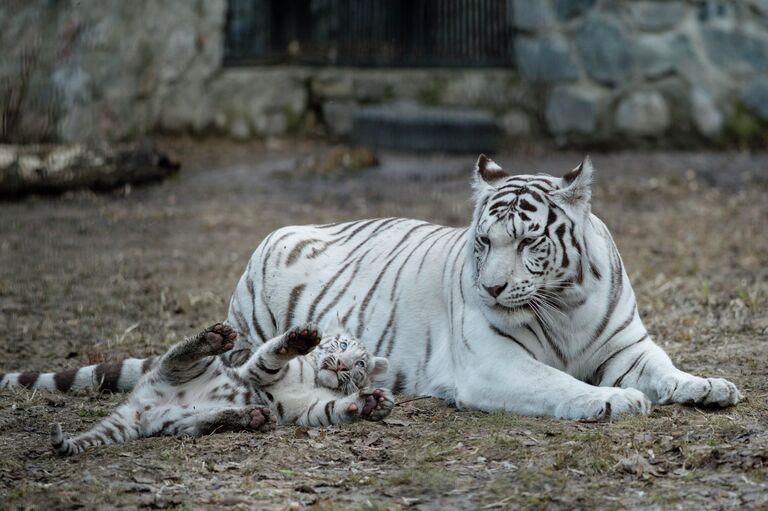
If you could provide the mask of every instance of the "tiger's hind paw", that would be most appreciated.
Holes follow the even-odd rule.
[[[281,355],[305,355],[312,351],[320,342],[322,337],[318,327],[313,323],[308,323],[304,325],[295,327],[284,334],[282,346],[278,349]]]
[[[205,345],[206,354],[212,356],[218,355],[226,352],[232,349],[235,341],[238,335],[236,331],[230,326],[222,323],[218,323],[207,328],[200,334],[201,338]]]
[[[259,432],[266,433],[276,430],[276,418],[268,407],[254,407],[249,411],[250,417],[249,428]]]
[[[387,389],[376,389],[372,391],[367,390],[360,391],[360,397],[365,400],[364,404],[361,411],[361,415],[363,419],[371,421],[377,421],[382,420],[390,414],[394,406],[394,399],[392,393]]]

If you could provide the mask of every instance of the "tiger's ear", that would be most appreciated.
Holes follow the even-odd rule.
[[[325,321],[322,330],[325,336],[333,336],[337,334],[345,334],[346,331],[337,312],[336,314],[332,314],[329,319]]]
[[[479,192],[489,187],[494,188],[503,180],[511,175],[505,171],[497,164],[492,160],[483,154],[481,154],[478,159],[475,167],[473,187]]]
[[[561,189],[553,193],[554,198],[559,202],[571,206],[580,206],[589,205],[591,197],[591,191],[594,169],[590,158],[587,155],[582,162],[575,168],[566,174],[561,180]]]
[[[389,367],[388,359],[381,357],[373,357],[372,364],[372,368],[370,374],[373,380],[379,379],[384,376],[387,372]]]

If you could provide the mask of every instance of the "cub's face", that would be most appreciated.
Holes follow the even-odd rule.
[[[373,381],[379,379],[385,375],[388,369],[388,362],[386,358],[373,356],[359,340],[345,332],[339,332],[323,338],[321,342],[313,352],[317,369],[317,381],[319,385],[348,395],[370,386]]]

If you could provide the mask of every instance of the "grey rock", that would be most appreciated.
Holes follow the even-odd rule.
[[[229,127],[228,134],[233,138],[237,140],[244,140],[250,138],[251,134],[250,127],[246,119],[240,118],[234,119]]]
[[[581,28],[577,36],[577,43],[584,66],[588,74],[598,81],[612,85],[618,84],[626,79],[632,70],[633,62],[632,54],[629,48],[629,42],[625,36],[623,31],[615,22],[599,17],[592,17]]]
[[[697,58],[692,44],[688,36],[682,32],[660,35],[646,35],[637,37],[634,41],[632,50],[635,69],[647,78],[655,78],[675,72],[681,63],[686,62],[690,63]]]
[[[552,11],[549,4],[546,0],[513,0],[513,23],[516,28],[524,30],[534,30],[544,28],[552,25],[555,21]]]
[[[705,26],[701,31],[706,50],[712,62],[731,72],[763,72],[768,71],[768,36],[761,33],[749,32],[738,27],[730,28],[718,26]]]
[[[518,67],[523,77],[531,80],[549,82],[577,80],[579,73],[565,38],[559,35],[552,35],[538,38],[519,36],[515,44],[515,51],[517,59]]]
[[[561,20],[569,20],[581,15],[591,9],[596,2],[596,0],[554,0],[554,8],[557,18]]]
[[[338,136],[347,136],[352,128],[354,114],[358,106],[354,101],[346,101],[334,100],[325,102],[322,106],[323,118],[327,126],[332,134]]]
[[[277,135],[285,133],[289,127],[289,116],[300,117],[307,111],[308,95],[304,82],[306,77],[305,71],[267,68],[238,68],[224,71],[207,87],[206,95],[210,95],[211,109],[209,114],[220,129],[237,137],[261,135]]]
[[[368,76],[359,76],[354,80],[353,87],[355,99],[365,102],[379,102],[387,99],[392,96],[399,97],[398,92],[392,88],[399,86],[397,81],[393,84],[375,74]],[[404,83],[403,87],[408,88],[408,83]]]
[[[531,121],[529,116],[523,111],[519,109],[513,109],[506,112],[501,119],[499,125],[501,132],[506,136],[512,138],[521,138],[527,136],[531,133]]]
[[[768,77],[759,77],[749,82],[742,90],[740,95],[740,99],[748,109],[762,119],[768,122]]]
[[[757,15],[768,21],[768,0],[747,0],[746,2]]]
[[[599,90],[582,86],[559,86],[552,90],[546,107],[545,116],[550,131],[556,135],[571,133],[586,135],[593,133],[596,128],[601,106],[601,94]]]
[[[325,99],[345,99],[353,97],[353,73],[343,69],[335,69],[332,71],[323,70],[314,75],[311,79],[311,89],[314,96]]]
[[[670,126],[671,118],[667,104],[663,97],[657,91],[639,91],[631,93],[620,102],[617,108],[615,118],[616,127],[625,134],[639,136],[660,135]]]
[[[646,31],[660,31],[670,29],[679,23],[685,15],[687,7],[683,1],[637,1],[629,3],[629,7],[632,18],[636,26],[640,29]]]
[[[691,111],[694,124],[699,133],[707,137],[715,137],[722,131],[723,125],[723,116],[717,107],[711,95],[706,91],[700,88],[694,88],[691,93]]]
[[[520,83],[519,75],[515,71],[495,69],[479,73],[475,70],[452,72],[441,82],[442,86],[437,88],[439,104],[448,106],[469,107],[479,107],[502,111],[508,109],[510,105],[527,105],[527,101],[531,101],[530,94],[525,84]]]

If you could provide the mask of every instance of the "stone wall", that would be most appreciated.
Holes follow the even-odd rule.
[[[188,0],[170,3],[159,0],[5,0],[0,8],[1,95],[18,83],[20,59],[36,49],[37,57],[26,94],[24,115],[19,128],[28,137],[74,140],[128,138],[154,132],[220,133],[240,139],[311,131],[343,136],[349,132],[353,111],[362,105],[396,102],[477,108],[493,113],[507,139],[549,138],[559,144],[590,145],[658,144],[684,146],[736,141],[764,132],[768,122],[768,0],[699,1],[561,0],[507,0],[513,5],[517,69],[362,69],[277,66],[230,68],[222,66],[225,0]]]

